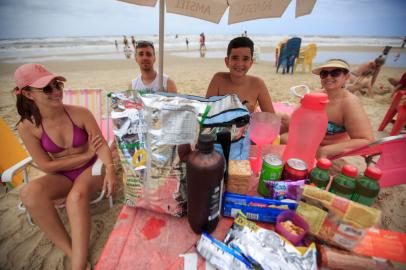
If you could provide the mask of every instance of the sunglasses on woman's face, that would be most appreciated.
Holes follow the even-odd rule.
[[[342,73],[343,75],[343,70],[341,69],[334,69],[330,71],[324,70],[320,71],[320,78],[323,79],[327,78],[329,74],[330,75],[334,78],[339,77]]]
[[[42,92],[48,95],[48,94],[52,94],[53,90],[55,89],[59,90],[63,90],[64,86],[64,83],[61,81],[59,81],[55,80],[46,86],[41,90],[31,90],[33,91]]]

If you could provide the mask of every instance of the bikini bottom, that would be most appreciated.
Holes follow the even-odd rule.
[[[85,170],[89,167],[93,165],[96,161],[97,159],[97,155],[94,155],[92,159],[82,166],[78,168],[66,171],[62,171],[58,172],[58,173],[67,177],[70,181],[74,182],[77,177]]]

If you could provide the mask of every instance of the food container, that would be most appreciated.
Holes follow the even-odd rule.
[[[309,227],[308,223],[301,217],[298,215],[293,211],[285,211],[278,215],[275,228],[277,233],[281,234],[284,237],[294,245],[296,245],[300,243],[300,242],[308,231]],[[301,232],[297,234],[291,231],[284,227],[282,223],[287,221],[291,221],[291,224],[292,222],[294,226],[301,228]]]

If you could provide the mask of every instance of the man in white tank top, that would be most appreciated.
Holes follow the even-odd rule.
[[[135,59],[140,68],[141,73],[136,78],[132,80],[129,86],[129,89],[141,91],[149,93],[160,91],[159,86],[159,78],[158,74],[154,69],[154,64],[156,59],[155,55],[155,51],[153,43],[148,41],[139,41],[136,46]],[[169,78],[166,74],[163,74],[163,92],[169,92],[176,93],[177,89],[174,81]]]

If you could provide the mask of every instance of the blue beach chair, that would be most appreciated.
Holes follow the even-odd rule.
[[[294,66],[296,58],[299,56],[300,49],[301,43],[301,38],[297,37],[296,37],[289,39],[286,43],[281,46],[281,52],[279,56],[279,59],[276,72],[278,73],[279,67],[282,66],[282,74],[285,74],[285,72],[289,73],[289,71],[294,72]]]

